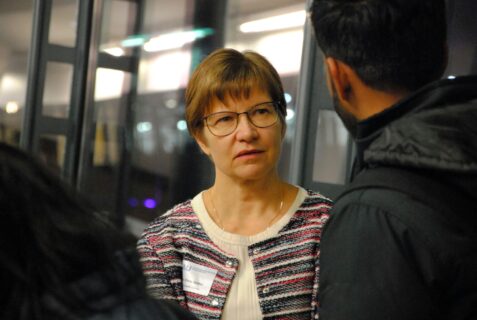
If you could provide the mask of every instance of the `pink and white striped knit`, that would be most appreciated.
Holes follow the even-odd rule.
[[[138,248],[149,291],[155,298],[176,300],[200,319],[219,319],[230,287],[238,266],[238,260],[224,252],[215,245],[203,230],[189,200],[176,206],[149,224],[138,243]],[[332,202],[318,193],[307,191],[307,196],[286,226],[279,232],[277,236],[255,244],[249,247],[249,255],[254,266],[259,300],[264,319],[318,319],[318,300],[319,259],[321,232],[328,217]],[[217,270],[217,274],[207,296],[184,291],[182,285],[182,259]]]

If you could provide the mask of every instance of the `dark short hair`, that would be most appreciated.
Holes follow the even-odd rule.
[[[42,307],[45,294],[57,296],[62,302],[77,306],[80,299],[74,292],[66,291],[66,285],[92,272],[116,263],[115,253],[120,250],[135,247],[135,238],[116,228],[104,215],[99,213],[69,185],[53,174],[35,158],[17,148],[0,143],[0,281],[2,288],[0,295],[0,319],[44,319]],[[117,283],[118,276],[111,271],[111,282]]]
[[[214,98],[224,101],[227,96],[234,98],[248,97],[253,88],[260,89],[268,93],[273,101],[277,102],[279,116],[283,126],[285,126],[286,104],[282,82],[277,71],[267,59],[258,53],[251,51],[238,52],[237,50],[225,48],[216,50],[206,57],[198,66],[193,73],[186,89],[186,108],[185,115],[189,131],[194,138],[203,127],[203,118],[208,110]]]
[[[406,90],[413,91],[441,77],[447,64],[447,32],[445,6],[445,0],[314,0],[310,9],[310,16],[318,44],[326,57],[332,57],[345,63],[353,69],[365,84],[376,89],[385,91]]]

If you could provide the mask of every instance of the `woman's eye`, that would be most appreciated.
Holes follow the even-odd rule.
[[[270,112],[269,108],[258,108],[256,109],[255,109],[253,113],[259,115],[266,115],[270,113],[271,111]]]
[[[216,123],[224,123],[228,122],[233,121],[233,117],[231,116],[221,116],[221,117],[217,119]]]

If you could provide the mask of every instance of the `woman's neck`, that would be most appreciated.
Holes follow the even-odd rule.
[[[217,179],[212,187],[205,192],[205,204],[209,214],[219,227],[228,232],[244,235],[254,235],[264,230],[277,221],[286,211],[292,201],[290,195],[296,188],[284,182],[277,175],[269,178],[255,181],[244,181],[238,183],[229,179]],[[296,192],[292,196],[294,199]]]

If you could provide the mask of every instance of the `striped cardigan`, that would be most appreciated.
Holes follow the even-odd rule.
[[[189,200],[176,206],[150,223],[138,243],[138,248],[149,291],[155,298],[175,300],[195,314],[199,319],[220,319],[225,300],[238,266],[238,260],[220,249],[211,241],[202,228]],[[259,301],[264,319],[318,319],[317,295],[318,291],[320,239],[323,226],[329,215],[331,201],[312,191],[308,191],[308,195],[288,223],[275,237],[255,244],[249,247],[249,253],[255,272]],[[186,260],[218,271],[207,296],[185,291],[182,285],[182,260]]]

